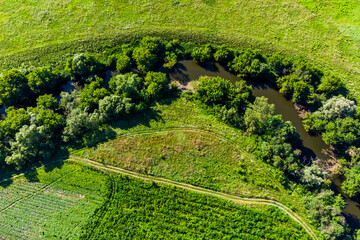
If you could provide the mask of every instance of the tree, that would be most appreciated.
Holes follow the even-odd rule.
[[[357,164],[352,167],[353,168],[347,169],[345,167],[345,175],[346,179],[342,184],[342,190],[351,197],[353,197],[360,193],[360,168],[358,164]]]
[[[234,59],[230,64],[229,62],[229,67],[230,71],[236,73],[239,77],[247,79],[255,79],[268,78],[269,76],[269,68],[265,60],[261,54],[257,51],[254,51],[250,49],[248,49],[243,52],[234,58]]]
[[[340,79],[340,78],[335,76],[331,74],[328,74],[321,78],[321,82],[318,87],[317,90],[321,93],[327,98],[329,98],[336,95],[341,95],[345,96],[347,93],[347,89],[344,80]]]
[[[39,159],[45,159],[51,157],[54,151],[56,145],[47,139],[44,131],[44,127],[37,127],[34,125],[24,125],[19,131],[16,135],[16,140],[13,142],[11,142],[11,155],[6,158],[6,163],[15,165],[17,169],[20,169],[26,164]]]
[[[231,82],[220,77],[200,77],[198,86],[195,96],[202,102],[209,106],[218,104],[225,105],[229,105],[230,101],[234,98],[235,93],[235,89]]]
[[[89,77],[89,76],[99,74],[103,69],[103,65],[93,56],[88,54],[82,53],[76,55],[72,58],[68,59],[65,70],[66,70],[72,74],[72,80],[76,82],[82,81]]]
[[[226,64],[234,59],[234,54],[233,50],[232,50],[225,45],[221,45],[217,50],[214,55],[214,60],[224,65],[228,65]]]
[[[194,48],[191,54],[191,58],[192,56],[194,60],[200,64],[204,64],[207,62],[212,60],[213,56],[212,57],[213,52],[213,48],[211,44],[207,44],[205,45],[204,45],[197,47]]]
[[[132,73],[128,73],[124,75],[118,75],[110,79],[109,84],[109,89],[112,93],[123,97],[124,98],[130,98],[136,103],[137,103],[142,99],[141,92],[141,91],[144,87],[144,80],[136,74]]]
[[[91,112],[97,108],[100,100],[109,95],[110,95],[109,91],[105,88],[101,87],[102,83],[103,83],[103,79],[99,78],[95,78],[97,79],[89,84],[84,85],[84,89],[80,91],[80,103],[79,108],[84,109]]]
[[[165,48],[164,44],[161,40],[160,38],[152,37],[144,37],[140,42],[138,47],[135,48],[132,56],[141,72],[146,73],[154,70],[163,63],[163,60],[165,56]]]
[[[99,101],[99,111],[104,114],[104,115],[107,120],[110,120],[115,119],[113,120],[119,119],[131,113],[134,107],[134,104],[132,103],[130,98],[123,98],[119,96],[115,95],[110,95],[112,96],[108,96],[103,99]]]
[[[59,80],[57,76],[47,67],[44,67],[40,68],[36,68],[27,75],[28,80],[28,84],[31,90],[32,91],[37,95],[42,95],[49,91],[50,91],[56,88],[59,84]]]
[[[67,117],[66,122],[66,127],[64,128],[63,135],[63,140],[66,142],[77,142],[75,141],[81,142],[82,140],[83,135],[88,132],[97,130],[99,127],[103,122],[103,116],[99,112],[95,111],[92,113],[88,113],[78,108],[74,108]]]
[[[58,106],[59,105],[58,102],[52,94],[44,94],[46,95],[39,96],[36,101],[37,103],[37,107],[44,109],[46,109],[55,110]]]
[[[132,65],[132,61],[130,57],[125,54],[122,54],[117,57],[116,66],[117,71],[121,73],[124,73],[130,70]]]
[[[343,151],[347,150],[351,146],[359,143],[360,137],[360,123],[358,119],[354,119],[349,117],[342,119],[338,118],[335,122],[331,122],[326,125],[325,131],[322,135],[325,142],[327,144],[335,146],[338,150]]]
[[[18,130],[22,128],[22,126],[30,124],[30,116],[27,111],[23,108],[16,109],[13,107],[9,107],[6,111],[7,115],[6,119],[4,121],[0,121],[0,127],[1,125],[0,131],[1,135],[0,133],[2,139],[7,138],[13,138]]]
[[[65,120],[63,115],[54,112],[54,111],[46,109],[36,109],[36,108],[32,110],[36,115],[35,120],[36,118],[36,125],[40,127],[43,126],[45,132],[53,137],[56,137],[60,132],[64,126],[65,124]]]
[[[144,80],[145,81],[144,83],[145,87],[142,91],[142,95],[147,102],[150,102],[161,98],[169,88],[168,83],[169,82],[165,73],[155,72],[149,72],[146,76]]]
[[[314,88],[310,85],[302,81],[297,81],[299,82],[294,83],[293,87],[294,89],[292,100],[295,103],[306,105],[304,104],[310,104],[314,103],[316,98],[316,94],[314,92]]]
[[[330,120],[334,120],[338,118],[352,117],[355,115],[356,111],[356,106],[354,101],[347,99],[342,96],[334,96],[325,102],[322,107],[315,112],[314,114],[318,115],[323,119]]]
[[[13,69],[3,73],[0,77],[0,104],[4,104],[8,106],[26,105],[31,96],[27,81],[25,74],[15,69]]]
[[[263,96],[262,97],[258,97],[254,100],[256,101],[248,107],[245,112],[244,118],[244,122],[246,126],[247,130],[247,132],[258,134],[264,133],[265,131],[267,121],[273,116],[275,110],[275,106],[274,104],[270,104],[268,103],[268,99]]]
[[[301,177],[301,181],[305,184],[309,185],[312,187],[319,187],[324,181],[324,177],[326,173],[322,171],[321,170],[316,164],[312,164],[311,166],[305,166],[304,169],[303,173]]]

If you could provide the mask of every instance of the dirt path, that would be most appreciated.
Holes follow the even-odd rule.
[[[318,238],[316,235],[303,219],[290,209],[286,206],[280,203],[273,200],[253,198],[240,197],[211,190],[191,185],[157,177],[145,175],[120,168],[103,164],[81,157],[72,156],[66,161],[70,161],[79,162],[88,165],[98,169],[108,171],[125,175],[144,180],[153,181],[160,184],[165,184],[192,191],[217,197],[231,201],[237,204],[258,204],[274,206],[285,212],[291,218],[302,226],[305,230],[312,238],[312,239],[317,240]]]

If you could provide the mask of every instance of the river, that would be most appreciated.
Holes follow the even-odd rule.
[[[303,126],[302,121],[299,117],[298,113],[295,109],[294,104],[288,100],[274,88],[271,85],[255,83],[251,84],[253,88],[253,95],[256,97],[264,96],[268,99],[269,103],[275,104],[275,114],[281,114],[284,121],[290,121],[300,135],[302,145],[297,147],[302,150],[302,154],[306,163],[310,163],[312,159],[318,158],[327,159],[326,155],[322,154],[322,149],[327,149],[328,147],[324,142],[320,136],[313,136],[306,132]],[[178,62],[172,71],[168,72],[171,80],[175,80],[185,84],[202,76],[219,76],[232,82],[235,82],[240,80],[237,76],[227,71],[219,63],[210,63],[203,67],[191,60],[183,60]],[[347,204],[346,208],[343,210],[343,214],[352,229],[356,229],[360,228],[360,205],[341,192],[341,184],[343,180],[338,177],[334,177],[331,179],[333,184],[332,189],[337,193],[341,193],[345,199]]]

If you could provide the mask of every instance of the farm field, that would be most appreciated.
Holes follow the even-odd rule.
[[[218,198],[177,188],[173,186],[159,185],[151,181],[146,183],[142,180],[137,180],[124,176],[101,172],[91,169],[85,165],[66,161],[50,169],[40,168],[34,172],[14,179],[14,183],[0,191],[2,199],[0,217],[0,239],[106,239],[120,237],[132,238],[142,237],[149,238],[153,237],[165,239],[171,236],[182,238],[222,237],[246,237],[252,239],[261,239],[265,236],[269,239],[310,239],[304,229],[292,220],[278,208],[273,206],[245,204],[238,205]]]
[[[81,234],[81,229],[83,225],[87,220],[102,203],[106,193],[105,184],[108,178],[104,174],[76,164],[64,163],[53,167],[53,169],[39,168],[34,172],[15,178],[13,183],[8,186],[0,188],[0,239],[38,239],[42,238],[51,239],[78,239]]]
[[[182,1],[156,0],[144,1],[96,1],[52,0],[44,2],[34,1],[9,1],[0,1],[0,33],[0,50],[1,68],[42,64],[64,59],[79,51],[102,52],[105,46],[113,46],[118,43],[130,41],[134,37],[149,35],[157,35],[169,38],[178,38],[198,42],[227,43],[232,46],[258,48],[264,51],[281,51],[290,56],[302,55],[323,66],[334,70],[348,80],[353,93],[357,96],[360,89],[358,60],[359,61],[359,5],[356,0],[338,1],[293,0],[287,1],[239,1],[235,0],[219,1],[212,0]]]

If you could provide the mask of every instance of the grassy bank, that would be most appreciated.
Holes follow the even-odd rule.
[[[271,0],[246,2],[230,0],[220,2],[204,0],[190,1],[127,1],[123,2],[113,1],[89,1],[53,0],[44,2],[34,1],[19,2],[11,0],[0,2],[0,27],[0,59],[2,68],[14,67],[23,64],[28,65],[55,62],[79,51],[102,52],[106,46],[112,46],[147,34],[198,42],[208,42],[227,43],[232,46],[260,48],[264,51],[281,51],[288,55],[303,55],[323,66],[334,70],[347,79],[354,93],[358,93],[360,84],[358,73],[359,25],[357,19],[359,8],[355,1],[334,1],[330,3],[323,1],[275,1]]]

